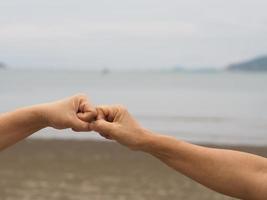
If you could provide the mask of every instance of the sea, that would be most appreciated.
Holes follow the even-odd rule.
[[[159,133],[174,136],[178,139],[196,143],[226,144],[233,145],[267,145],[267,73],[226,72],[226,71],[211,73],[193,73],[166,71],[107,71],[103,72],[97,71],[75,70],[0,70],[0,112],[8,112],[20,107],[51,101],[70,96],[79,93],[87,94],[94,105],[124,104],[131,114],[145,127]],[[103,140],[100,136],[94,132],[84,133],[75,133],[70,130],[56,130],[48,128],[33,134],[31,138],[77,139],[82,140],[86,139]]]

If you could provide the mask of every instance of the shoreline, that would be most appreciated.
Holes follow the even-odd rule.
[[[255,147],[259,148],[263,148],[267,147],[267,141],[257,142],[253,143],[243,142],[227,142],[226,140],[222,141],[203,141],[195,139],[193,140],[182,138],[177,137],[170,135],[178,140],[197,145],[211,147],[224,147],[229,148],[234,147],[232,148],[238,147],[242,147],[250,149]],[[31,137],[25,140],[34,141],[59,141],[88,142],[94,142],[107,143],[111,143],[115,142],[116,144],[116,141],[110,141],[104,138],[92,137],[78,137],[73,136],[69,137]]]
[[[267,157],[267,143],[266,141],[266,145],[258,144],[232,144],[234,143],[229,144],[217,142],[194,142],[186,141],[186,142],[202,146],[213,148],[230,149],[235,150],[242,151],[255,154],[259,154],[262,156]],[[67,142],[74,143],[78,142],[79,143],[89,143],[102,144],[102,145],[106,144],[110,145],[111,144],[121,146],[124,148],[126,148],[114,141],[109,140],[100,138],[101,139],[95,138],[76,138],[78,139],[72,138],[28,138],[21,142],[29,141],[30,142],[57,142],[62,143]],[[139,152],[137,151],[132,151],[135,152]]]

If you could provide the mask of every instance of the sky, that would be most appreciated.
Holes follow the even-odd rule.
[[[13,68],[73,68],[100,69],[104,68],[117,69],[166,69],[178,66],[193,68],[209,67],[220,68],[224,67],[230,63],[236,62],[267,54],[267,0],[147,0],[44,0],[9,0],[0,2],[0,61]]]

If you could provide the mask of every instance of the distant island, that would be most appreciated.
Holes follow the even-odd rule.
[[[171,70],[173,72],[189,73],[216,73],[220,71],[221,70],[215,69],[217,68],[207,67],[192,68],[188,68],[180,66],[174,66],[176,67],[172,67]]]
[[[267,71],[267,56],[261,56],[250,60],[238,63],[231,64],[225,69],[232,71]]]

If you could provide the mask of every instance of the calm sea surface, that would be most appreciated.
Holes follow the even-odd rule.
[[[91,99],[94,104],[123,104],[128,107],[130,112],[146,127],[158,132],[175,136],[178,138],[194,142],[203,142],[237,144],[252,144],[267,145],[267,73],[257,73],[253,74],[249,73],[203,73],[199,74],[195,73],[137,72],[114,72],[104,75],[98,72],[82,71],[46,71],[28,70],[24,71],[6,70],[0,71],[0,112],[4,112],[19,107],[54,100],[81,92],[86,93]],[[57,131],[50,129],[46,129],[34,135],[33,137],[46,138],[46,137],[69,138],[75,138],[79,139],[88,138],[95,138],[99,139],[100,137],[93,133],[76,133],[74,134],[70,131]]]

